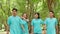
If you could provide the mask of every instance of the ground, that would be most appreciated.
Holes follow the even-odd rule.
[[[0,32],[0,34],[6,34],[6,32]]]
[[[0,32],[0,34],[6,34],[6,32]]]

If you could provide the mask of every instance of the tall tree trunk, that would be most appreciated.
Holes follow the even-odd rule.
[[[53,11],[54,0],[47,0],[47,3],[49,11]]]
[[[27,7],[26,11],[27,9],[26,13],[28,14],[29,21],[30,19],[29,26],[29,32],[31,32],[31,21],[33,17],[34,12],[33,7],[33,3],[31,1],[33,0],[26,0],[27,4],[26,2],[27,6]]]

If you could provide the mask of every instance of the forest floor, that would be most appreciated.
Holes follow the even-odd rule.
[[[6,32],[0,32],[0,34],[6,34]],[[43,33],[44,33],[44,32],[43,31]]]
[[[0,32],[0,34],[6,34],[6,32]]]
[[[0,34],[6,34],[6,32],[0,32]]]

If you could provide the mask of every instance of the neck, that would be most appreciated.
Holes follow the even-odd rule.
[[[34,18],[37,19],[39,18]]]
[[[52,18],[54,17],[49,17]]]
[[[15,16],[17,15],[12,15]]]

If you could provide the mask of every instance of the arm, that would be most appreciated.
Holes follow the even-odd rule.
[[[10,18],[8,18],[7,23],[6,27],[7,25],[7,31],[6,29],[7,33],[5,34],[9,34],[9,30],[10,22]]]
[[[46,25],[44,23],[43,30],[43,34],[46,34]]]
[[[33,34],[33,26],[30,28],[32,29],[31,32]]]
[[[56,26],[56,34],[58,34],[58,26]]]
[[[46,29],[47,25],[46,27],[47,23],[48,20],[46,19],[44,22],[43,31],[44,29],[44,34],[46,34]]]
[[[28,22],[29,22],[29,19],[27,19],[23,17],[20,17],[23,19]]]
[[[56,18],[56,34],[58,34],[58,20]]]
[[[33,25],[34,21],[32,19],[31,24],[31,34],[33,34],[33,29],[34,29]]]
[[[43,29],[46,30],[46,25],[44,23]]]
[[[7,31],[6,29],[7,33],[5,34],[9,34],[9,26],[7,24]]]
[[[19,18],[21,26],[21,27],[25,33],[24,24],[22,18]]]
[[[47,18],[44,22],[43,29],[43,30],[47,30],[46,29]]]
[[[25,31],[24,26],[22,24],[21,26],[22,28],[25,33]]]

